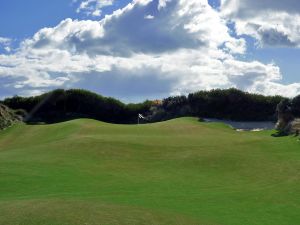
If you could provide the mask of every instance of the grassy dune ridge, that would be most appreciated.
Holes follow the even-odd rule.
[[[273,131],[253,132],[237,132],[224,124],[212,123],[200,123],[194,118],[182,118],[160,123],[141,125],[115,125],[87,119],[82,119],[49,125],[30,125],[18,124],[0,133],[0,225],[126,225],[159,224],[240,225],[292,225],[300,223],[300,144],[295,137],[285,137],[275,138],[271,136]]]

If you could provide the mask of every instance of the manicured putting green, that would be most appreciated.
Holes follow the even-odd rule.
[[[196,118],[182,118],[165,122],[146,125],[114,125],[86,119],[77,120],[51,125],[28,125],[20,124],[0,132],[0,225],[182,225],[300,225],[300,142],[294,137],[271,137],[274,131],[252,132],[238,132],[222,124],[198,122]]]

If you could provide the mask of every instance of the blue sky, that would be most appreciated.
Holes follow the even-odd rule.
[[[286,4],[293,3],[293,8],[284,6],[279,4],[265,9],[270,18],[266,18],[266,24],[262,19],[265,13],[260,9],[264,3],[268,6],[269,0],[254,1],[246,0],[210,0],[207,5],[206,0],[193,1],[200,6],[193,16],[186,22],[180,17],[183,27],[175,31],[164,28],[174,23],[175,17],[169,18],[166,12],[170,15],[181,7],[188,4],[181,4],[180,0],[150,0],[146,3],[141,0],[134,3],[132,8],[121,11],[121,16],[110,18],[103,28],[107,37],[102,39],[98,25],[105,15],[110,15],[116,10],[125,8],[132,1],[126,0],[90,0],[88,7],[80,9],[80,5],[86,0],[28,0],[24,1],[16,0],[1,0],[0,8],[0,49],[0,98],[15,94],[24,95],[37,94],[54,88],[65,87],[63,88],[79,87],[120,98],[126,101],[136,101],[146,98],[157,98],[166,96],[170,94],[184,94],[200,89],[235,87],[264,94],[272,94],[278,92],[288,96],[298,94],[300,90],[299,61],[300,56],[299,41],[296,36],[300,29],[286,22],[299,16],[294,8],[298,6],[296,0],[288,0]],[[75,68],[62,68],[58,64],[52,68],[32,68],[28,58],[25,54],[41,54],[35,52],[49,50],[57,52],[63,49],[57,58],[64,54],[68,54],[68,63],[74,62],[75,57],[81,57],[91,69],[87,70]],[[73,40],[76,35],[72,30],[60,42],[50,46],[43,44],[43,48],[36,48],[35,42],[41,44],[40,40],[34,40],[34,35],[46,27],[60,32],[67,17],[72,19],[64,24],[80,34],[80,29],[88,34],[89,40],[84,40],[82,45],[65,41],[73,35],[69,40]],[[185,64],[181,67],[171,69],[170,55],[177,51],[182,54],[182,63],[187,60],[187,53],[192,51],[194,55],[190,60],[196,62],[192,65]],[[127,60],[121,68],[112,63],[108,68],[94,65],[95,58],[102,60]],[[206,59],[208,66],[201,68],[200,51],[218,51],[218,58],[214,55]],[[156,83],[170,82],[165,87],[156,88],[149,85],[151,79]],[[211,31],[206,32],[205,17],[210,18],[212,24]],[[180,68],[193,68],[194,77],[184,73]],[[42,37],[47,39],[47,43],[54,43],[50,36],[44,37],[50,33],[42,33],[37,39]],[[224,68],[230,68],[235,78],[228,74],[224,75]],[[217,36],[216,29],[220,29],[220,34],[224,36],[224,44]],[[126,80],[120,71],[125,71],[133,76]],[[101,10],[101,16],[94,16],[90,14],[97,9]],[[192,31],[187,30],[185,24],[198,26]],[[225,32],[222,20],[227,20],[229,30]],[[275,28],[266,25],[268,20],[276,22]],[[142,56],[151,60],[150,66],[144,63]],[[141,18],[140,13],[145,13],[144,20],[135,20],[134,16]],[[159,66],[156,61],[159,56],[165,63]],[[139,88],[129,88],[133,79]],[[16,58],[21,62],[18,66],[12,63]],[[200,39],[202,31],[205,31],[204,40]],[[284,13],[290,13],[291,17],[283,17]],[[162,69],[165,65],[170,63],[169,69]],[[125,91],[120,89],[138,90],[135,92]],[[222,67],[216,67],[216,63],[223,63]],[[88,25],[95,30],[85,30]],[[148,71],[156,73],[152,78]],[[115,77],[114,79],[103,78],[103,76]],[[243,41],[248,48],[243,50]],[[133,61],[142,63],[133,66]],[[103,6],[97,8],[96,1]],[[201,5],[207,7],[204,12]],[[205,47],[203,43],[211,42]],[[235,4],[239,1],[239,9]],[[197,19],[205,22],[197,23]],[[93,51],[101,46],[101,50]],[[231,46],[229,50],[223,46]],[[27,38],[30,42],[24,44]],[[269,82],[265,87],[263,82]],[[277,15],[273,19],[270,15]],[[151,93],[150,89],[157,90]],[[211,6],[215,12],[210,11]],[[79,23],[75,24],[76,19]]]
[[[5,0],[0,2],[0,11],[1,9],[0,18],[0,36],[20,40],[27,38],[31,36],[40,29],[44,27],[54,26],[58,24],[62,19],[69,17],[75,17],[76,13],[69,0],[50,0],[52,1],[41,0],[43,1],[35,0],[22,1],[18,0]]]
[[[0,36],[5,37],[21,40],[31,36],[35,33],[40,29],[44,27],[52,27],[60,23],[64,19],[68,18],[79,19],[99,19],[99,17],[95,18],[96,17],[87,16],[82,13],[76,13],[76,9],[80,3],[79,2],[75,3],[70,0],[28,0],[24,1],[16,0],[1,0],[0,3]],[[125,5],[130,1],[126,0],[119,0],[114,6],[105,8],[103,15],[110,13],[115,9],[126,6]]]

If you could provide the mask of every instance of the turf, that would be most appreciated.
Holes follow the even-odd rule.
[[[271,137],[273,131],[253,132],[238,132],[222,124],[212,123],[201,123],[193,118],[182,118],[161,123],[146,125],[114,125],[86,119],[77,120],[51,125],[29,125],[19,124],[0,132],[0,225],[174,225],[293,225],[300,224],[300,142],[294,137]]]

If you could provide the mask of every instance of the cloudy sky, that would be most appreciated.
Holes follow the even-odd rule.
[[[108,96],[116,97],[128,102],[166,97],[170,95],[185,94],[204,89],[236,87],[247,91],[269,95],[279,94],[291,97],[300,93],[300,0],[144,0],[16,0],[0,0],[0,98],[15,95],[34,95],[57,88],[84,88]]]

